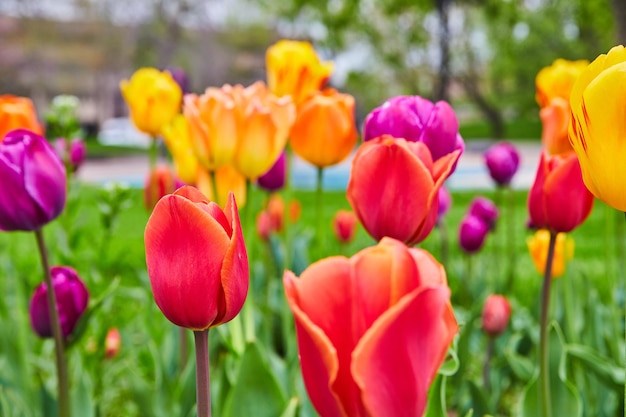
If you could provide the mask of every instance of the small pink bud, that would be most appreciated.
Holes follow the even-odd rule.
[[[507,298],[501,295],[490,295],[487,299],[485,303],[482,315],[482,327],[485,332],[492,336],[497,336],[504,332],[507,328],[511,313],[511,306]]]
[[[121,336],[117,328],[110,328],[107,333],[105,340],[105,356],[107,359],[111,359],[115,357],[119,353],[121,345]]]

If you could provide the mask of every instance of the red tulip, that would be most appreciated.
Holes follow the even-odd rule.
[[[147,211],[151,211],[159,200],[164,196],[173,192],[183,184],[181,182],[176,176],[172,169],[167,166],[164,165],[156,167],[146,176],[144,186],[144,205]]]
[[[535,180],[528,196],[528,208],[530,216],[530,223],[533,227],[551,230],[555,232],[570,232],[585,221],[591,212],[593,205],[593,195],[588,191],[583,182],[580,165],[575,153],[571,152],[567,154],[548,156],[545,151],[542,153]]]
[[[438,191],[451,172],[460,155],[460,150],[444,155],[434,162],[427,146],[420,142],[410,142],[385,135],[362,144],[354,157],[347,192],[347,198],[360,221],[371,236],[378,240],[386,236],[400,240],[411,246],[425,239],[434,227],[438,213]]]
[[[247,294],[249,273],[247,256],[234,195],[230,193],[225,209],[212,202],[208,202],[204,195],[191,186],[185,186],[162,198],[156,205],[145,229],[146,262],[155,301],[165,316],[176,325],[194,330],[202,330],[222,324],[234,318],[242,308]]]
[[[506,330],[511,314],[511,306],[508,300],[505,296],[492,294],[487,299],[484,306],[482,314],[482,326],[483,330],[490,335],[495,336],[499,335]]]
[[[353,211],[343,210],[338,210],[333,219],[333,228],[335,235],[337,239],[340,243],[349,243],[354,239],[357,220],[356,216]]]
[[[444,269],[430,254],[420,249],[410,249],[397,240],[385,238],[377,246],[364,249],[349,259],[342,257],[330,257],[313,264],[298,278],[290,271],[285,272],[284,283],[288,303],[294,314],[303,379],[311,401],[318,413],[323,417],[421,416],[426,406],[428,389],[445,357],[449,346],[458,329],[449,299],[450,294]]]

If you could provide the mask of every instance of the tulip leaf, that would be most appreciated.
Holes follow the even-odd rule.
[[[264,417],[273,417],[280,416],[287,407],[287,399],[280,387],[275,377],[272,373],[264,356],[259,343],[254,342],[247,344],[239,365],[239,369],[235,383],[226,400],[222,416],[231,417],[247,416]]]
[[[291,264],[291,269],[295,275],[299,276],[306,268],[310,264],[309,255],[309,248],[312,237],[312,233],[308,232],[300,235],[294,238],[292,242],[293,254]]]
[[[488,414],[491,409],[487,396],[487,392],[476,384],[474,381],[470,380],[468,381],[469,389],[472,401],[472,407],[471,411],[476,413],[477,416],[484,416]]]
[[[457,352],[458,343],[459,337],[457,336],[454,340],[452,345],[448,351],[448,358],[441,366],[438,373],[447,376],[452,376],[458,371],[460,364]]]
[[[280,417],[296,417],[297,413],[298,405],[299,402],[297,397],[294,397],[290,399],[290,400],[282,414],[281,413]]]
[[[528,381],[532,379],[535,371],[535,363],[526,357],[523,356],[518,353],[518,348],[520,344],[524,342],[524,336],[520,334],[515,334],[510,337],[504,353],[505,357],[515,376],[523,381]]]
[[[609,384],[612,384],[621,388],[625,383],[625,370],[624,368],[613,363],[607,358],[601,355],[590,347],[576,344],[569,344],[564,347],[567,354],[582,361],[585,367],[596,374],[600,378]]]
[[[428,393],[428,401],[424,416],[425,417],[447,417],[446,404],[446,396],[445,389],[447,377],[442,374],[438,374],[434,382],[432,383]]]
[[[550,365],[549,369],[550,381],[551,407],[553,416],[567,416],[576,417],[582,415],[582,401],[580,396],[574,385],[567,378],[565,371],[564,361],[567,355],[561,330],[558,323],[554,322],[550,325],[549,338],[549,347]],[[525,388],[523,394],[521,402],[521,417],[542,417],[541,409],[539,375],[537,374]]]

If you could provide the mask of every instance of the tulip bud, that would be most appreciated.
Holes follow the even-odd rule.
[[[297,200],[291,200],[289,204],[289,219],[291,223],[295,223],[299,220],[301,212],[301,205],[299,201]]]
[[[519,167],[520,161],[520,156],[515,146],[507,142],[500,142],[490,147],[484,156],[485,161],[491,177],[499,186],[508,186]]]
[[[481,218],[472,214],[467,214],[462,220],[459,231],[459,244],[466,253],[474,253],[480,250],[484,243],[489,230],[489,225]]]
[[[71,334],[80,318],[86,310],[88,304],[89,296],[88,290],[73,268],[64,266],[54,266],[50,270],[54,291],[56,297],[57,307],[63,337],[66,338]],[[29,311],[31,324],[34,330],[40,337],[45,338],[52,337],[52,332],[51,321],[49,315],[46,284],[42,283],[35,290],[30,302]]]
[[[53,143],[54,150],[64,164],[67,163],[66,167],[70,169],[72,172],[76,172],[85,160],[86,154],[86,146],[84,141],[79,138],[72,139],[69,143],[69,150],[68,147],[67,139],[63,138],[57,138]]]
[[[151,211],[159,200],[165,195],[173,193],[181,184],[176,178],[172,170],[166,166],[159,166],[150,172],[146,178],[144,188],[144,205],[147,211]]]
[[[273,194],[269,199],[267,207],[267,211],[270,217],[271,225],[272,230],[276,232],[281,232],[284,227],[284,213],[285,209],[284,205],[284,201],[281,196],[277,194]]]
[[[503,333],[507,328],[511,313],[511,305],[506,297],[502,295],[495,295],[491,294],[486,300],[482,314],[482,329],[488,334],[492,336],[497,336]]]
[[[268,241],[270,236],[272,232],[272,223],[270,214],[265,210],[261,211],[257,217],[257,233],[262,241]]]
[[[0,190],[0,229],[7,231],[34,231],[56,218],[63,210],[66,200],[66,177],[64,167],[52,148],[44,138],[23,128],[9,132],[0,143],[0,176],[2,180],[2,186]]]
[[[485,197],[477,197],[471,202],[469,209],[469,214],[476,216],[483,220],[489,227],[492,231],[495,228],[499,213],[498,209],[492,201]]]
[[[333,220],[333,228],[336,237],[339,242],[345,244],[350,242],[354,239],[355,235],[355,231],[357,220],[356,216],[353,211],[343,210],[339,210],[336,214]]]
[[[111,359],[115,357],[119,353],[121,345],[121,336],[119,330],[116,328],[110,328],[107,333],[105,339],[105,356],[107,359]]]
[[[278,158],[272,167],[264,174],[258,178],[257,183],[258,186],[270,192],[277,191],[284,187],[285,183],[286,171],[286,153],[287,152],[283,151]]]

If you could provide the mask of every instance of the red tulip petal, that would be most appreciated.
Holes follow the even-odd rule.
[[[195,187],[187,185],[177,189],[173,194],[181,196],[193,202],[199,203],[203,202],[208,204],[209,200],[207,196],[206,196]]]
[[[195,203],[180,195],[167,195],[158,202],[148,222],[145,232],[146,261],[155,301],[166,317],[175,324],[195,330],[204,329],[210,326],[218,313],[218,305],[221,291],[220,273],[224,256],[229,246],[230,240],[219,223]]]
[[[224,213],[220,211],[225,220],[229,221],[228,230],[231,230],[231,240],[223,261],[221,275],[223,303],[220,303],[220,309],[214,325],[222,324],[231,320],[239,313],[246,299],[249,285],[249,277],[248,258],[239,218],[237,206],[235,200],[234,194],[230,191]]]
[[[544,208],[543,197],[544,199],[544,186],[545,178],[548,174],[547,159],[545,151],[542,151],[534,182],[529,192],[527,203],[531,224],[535,227],[542,228],[547,226]]]
[[[417,248],[408,249],[415,262],[419,276],[419,282],[416,287],[447,285],[446,273],[444,268],[430,253],[425,250]]]
[[[347,194],[347,198],[367,231],[378,241],[386,235],[405,242],[411,238],[429,212],[428,197],[433,187],[433,178],[422,162],[407,146],[407,142],[401,139],[384,139],[371,140],[357,152],[358,157],[354,159]]]
[[[342,402],[342,406],[348,416],[364,416],[360,392],[354,382],[350,373],[350,365],[352,352],[362,334],[360,305],[356,306],[354,301],[355,288],[354,277],[349,260],[343,257],[330,257],[309,266],[303,273],[297,283],[299,298],[299,306],[304,314],[324,333],[336,350],[335,356],[338,363],[338,369],[334,378],[329,381],[331,389]],[[308,362],[301,352],[301,359],[302,363]]]
[[[351,258],[353,270],[353,276],[359,279],[353,279],[352,290],[352,300],[355,316],[358,320],[352,320],[356,330],[355,333],[358,339],[365,333],[380,316],[399,300],[419,286],[419,277],[417,269],[412,257],[406,246],[402,242],[389,238],[383,238],[379,245],[368,248]]]
[[[303,283],[301,279],[297,279],[292,272],[286,271],[283,279],[287,301],[294,315],[302,373],[307,392],[315,409],[320,415],[332,417],[345,417],[346,413],[342,409],[339,399],[333,393],[331,388],[332,382],[336,380],[339,367],[337,353],[331,342],[320,327],[316,325],[300,307],[299,285]]]
[[[403,416],[421,416],[425,410],[427,399],[427,391],[444,359],[450,344],[458,329],[449,302],[449,288],[442,286],[417,290],[403,299],[384,314],[364,336],[353,353],[352,373],[357,384],[361,388],[363,401],[370,416],[398,417]]]
[[[575,154],[571,153],[547,178],[544,187],[545,194],[544,199],[546,218],[549,227],[555,231],[560,232],[569,232],[578,226],[587,218],[591,211],[593,204],[593,197],[584,184],[582,178],[582,174],[579,162]]]

